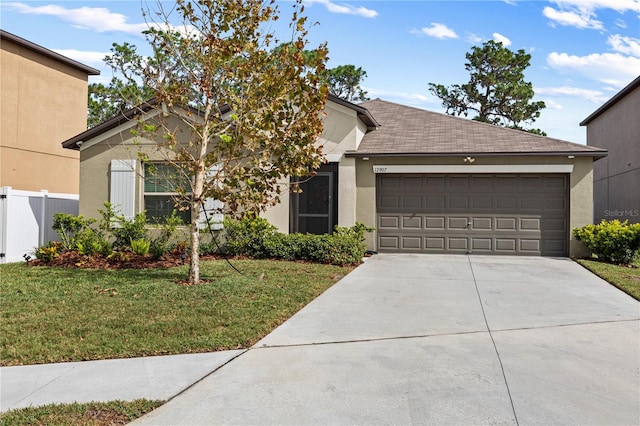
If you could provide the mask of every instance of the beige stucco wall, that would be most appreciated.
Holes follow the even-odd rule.
[[[85,72],[18,45],[3,38],[0,53],[0,89],[1,95],[0,148],[0,186],[10,186],[17,189],[38,191],[42,189],[62,193],[79,193],[79,157],[78,152],[61,148],[61,142],[86,130],[88,77]]]
[[[574,164],[573,172],[570,177],[569,229],[580,227],[591,222],[592,212],[592,157],[578,157],[572,160],[566,157],[530,156],[514,156],[512,157],[476,157],[475,165],[508,165],[531,164],[543,165],[550,164]],[[461,157],[423,157],[409,158],[397,157],[395,158],[371,158],[370,160],[356,159],[356,166],[357,182],[356,215],[358,221],[375,228],[376,224],[376,177],[373,171],[373,166],[380,165],[457,165],[464,164]],[[588,254],[583,244],[577,241],[571,235],[569,247],[569,256],[576,257]],[[367,245],[369,250],[377,250],[375,232],[367,234]]]
[[[601,114],[587,125],[587,145],[608,149],[608,156],[594,163],[594,219],[596,223],[603,219],[612,220],[612,219],[627,220],[632,223],[640,223],[640,191],[637,186],[640,181],[640,106],[640,87],[638,87]]]
[[[356,221],[356,182],[355,159],[345,158],[344,153],[356,149],[366,131],[366,126],[359,120],[355,111],[341,105],[331,102],[327,102],[325,110],[326,114],[324,121],[323,133],[317,144],[323,145],[323,153],[329,162],[338,162],[338,226],[353,226]],[[262,216],[284,233],[288,233],[290,217],[289,210],[289,202],[288,179],[282,181],[283,193],[279,204],[266,210]]]

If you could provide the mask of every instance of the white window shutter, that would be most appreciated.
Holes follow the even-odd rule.
[[[136,171],[136,160],[127,159],[123,160],[111,160],[110,201],[113,207],[123,215],[126,219],[130,220],[134,218],[135,214],[135,203],[136,195],[135,191]]]
[[[207,222],[207,216],[211,224],[211,228],[214,230],[219,230],[223,228],[223,224],[222,223],[224,218],[223,211],[224,203],[218,200],[211,198],[206,198],[201,209],[199,221],[200,227],[202,229],[206,228]],[[207,172],[207,181],[216,175],[219,169],[219,166],[213,165]]]

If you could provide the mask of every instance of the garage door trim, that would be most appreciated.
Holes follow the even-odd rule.
[[[411,174],[418,173],[422,174],[431,173],[515,173],[536,173],[569,174],[573,172],[573,164],[556,164],[524,165],[484,165],[465,164],[461,165],[373,165],[373,172],[376,174],[390,173],[391,174]]]

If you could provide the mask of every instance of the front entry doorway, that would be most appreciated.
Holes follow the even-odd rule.
[[[301,193],[291,194],[291,209],[290,232],[317,234],[331,233],[337,223],[337,163],[320,166],[315,176],[309,177],[296,178],[302,191]]]

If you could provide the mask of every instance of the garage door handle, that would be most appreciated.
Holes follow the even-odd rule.
[[[467,225],[467,229],[471,229],[470,228],[472,224],[472,222],[468,222]]]

